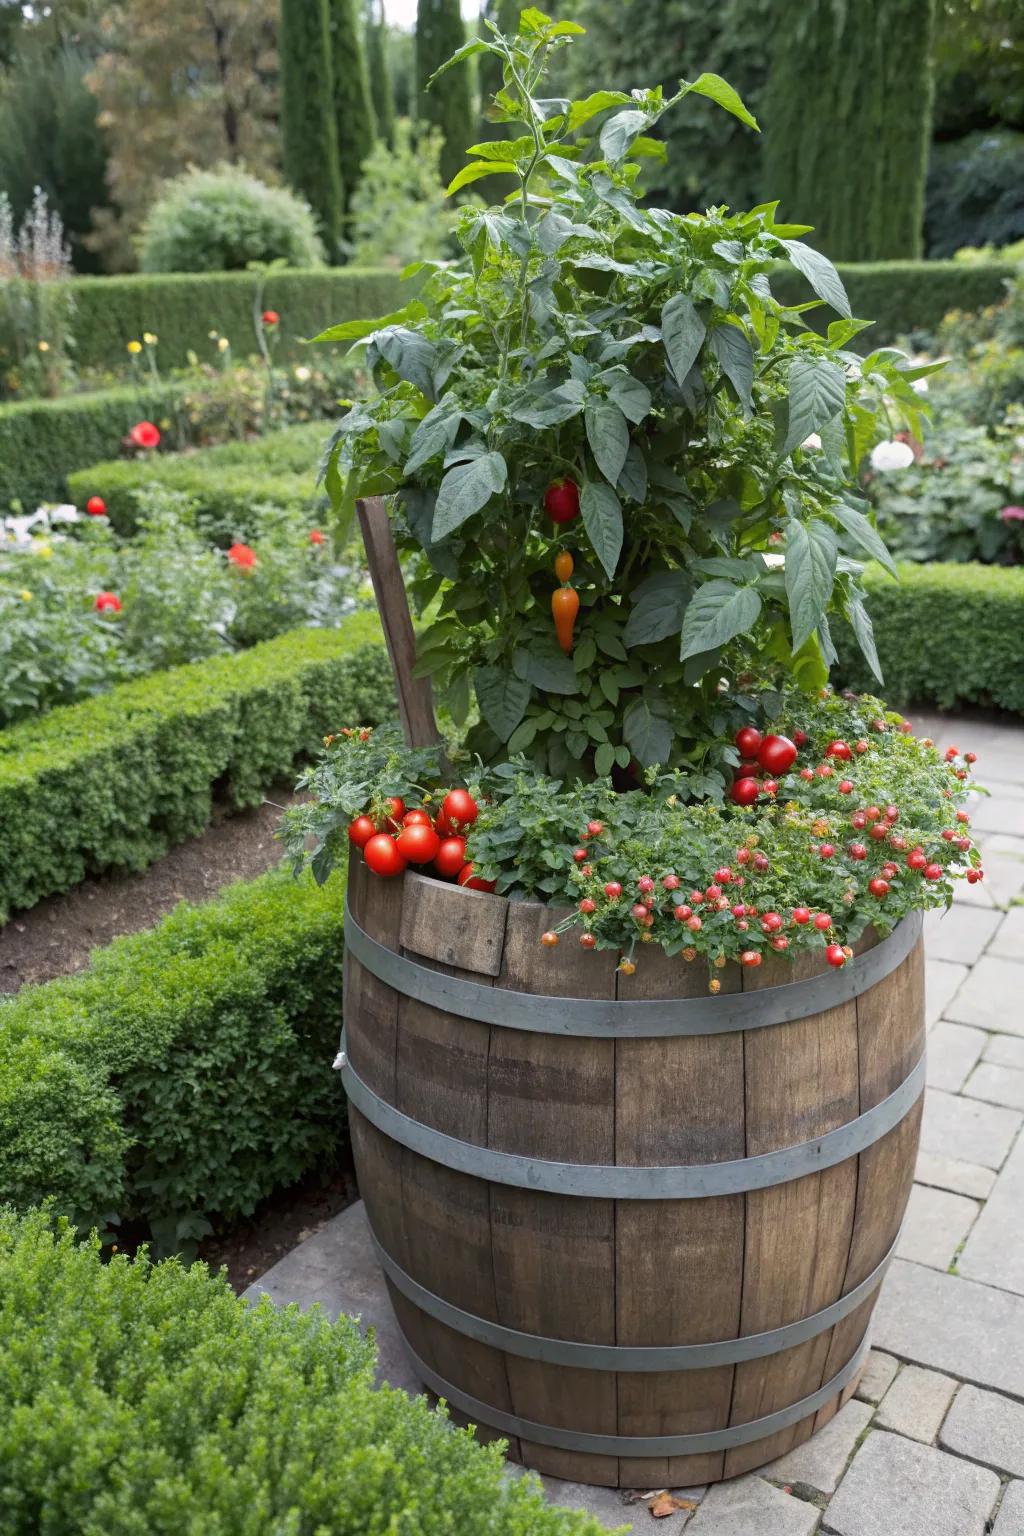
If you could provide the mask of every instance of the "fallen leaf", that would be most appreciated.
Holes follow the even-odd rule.
[[[698,1505],[692,1500],[676,1498],[666,1491],[661,1493],[649,1506],[650,1514],[655,1518],[663,1518],[681,1510],[694,1510]]]

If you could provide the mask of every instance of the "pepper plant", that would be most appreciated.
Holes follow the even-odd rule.
[[[515,178],[519,189],[500,207],[465,206],[456,224],[463,260],[412,264],[421,288],[405,309],[381,319],[334,326],[319,340],[351,340],[363,351],[379,393],[353,406],[337,428],[325,459],[324,478],[343,523],[361,496],[391,495],[396,539],[410,562],[410,590],[422,620],[418,666],[485,763],[520,753],[552,776],[617,774],[623,786],[656,763],[688,772],[693,793],[722,792],[724,764],[735,761],[726,696],[742,697],[746,675],[770,673],[816,691],[834,658],[828,620],[837,612],[849,620],[874,671],[879,671],[860,576],[865,557],[892,564],[855,487],[858,465],[874,443],[902,426],[919,433],[921,402],[910,386],[923,371],[891,348],[861,358],[847,349],[866,323],[853,318],[838,272],[770,202],[738,215],[721,208],[683,215],[641,205],[642,162],[665,151],[649,130],[690,95],[706,96],[756,131],[757,124],[727,82],[707,73],[677,90],[597,91],[578,101],[541,95],[548,64],[584,30],[529,8],[512,37],[495,29],[462,47],[438,74],[476,54],[491,56],[503,76],[489,116],[518,135],[473,145],[450,194],[493,175]],[[772,295],[772,273],[779,260],[798,267],[814,296],[786,307]],[[807,312],[825,303],[836,314],[823,336],[808,325]]]

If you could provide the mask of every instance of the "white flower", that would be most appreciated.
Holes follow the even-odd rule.
[[[822,446],[822,442],[818,433],[812,432],[803,441],[800,446],[805,450],[820,450]]]
[[[847,376],[852,380],[859,380],[862,376],[862,369],[860,363],[852,360],[846,367]]]
[[[912,381],[911,386],[912,390],[919,395],[923,395],[929,393],[929,386],[927,378],[922,377]]]
[[[303,365],[295,366],[294,375],[297,380],[301,382],[307,381],[311,375],[311,370],[307,367]]]
[[[914,462],[914,454],[909,444],[893,440],[879,443],[871,452],[870,461],[873,470],[884,472],[906,468]]]

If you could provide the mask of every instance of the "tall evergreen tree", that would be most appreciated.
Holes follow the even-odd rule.
[[[772,67],[764,99],[762,124],[765,134],[765,195],[782,199],[782,216],[814,225],[813,241],[835,260],[876,260],[919,257],[922,249],[924,190],[933,96],[932,47],[936,0],[862,0],[854,7],[831,0],[804,0],[804,4],[780,7],[775,12]]]
[[[416,31],[416,64],[417,112],[421,119],[438,127],[444,138],[441,160],[442,178],[447,185],[465,162],[464,151],[474,139],[475,120],[468,71],[464,68],[452,69],[432,91],[425,87],[432,74],[467,40],[459,0],[418,0]]]
[[[363,162],[370,153],[376,140],[376,119],[371,96],[357,0],[329,0],[334,112],[339,165],[343,189],[342,198],[343,215],[347,216],[353,193],[359,181]]]
[[[388,55],[389,36],[384,11],[383,0],[366,0],[365,49],[371,96],[376,116],[378,137],[393,150],[395,140],[395,100]]]
[[[317,215],[329,254],[336,261],[341,229],[342,194],[333,93],[328,0],[282,0],[279,39],[284,174],[292,186],[306,198]]]

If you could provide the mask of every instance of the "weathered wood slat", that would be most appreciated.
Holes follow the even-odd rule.
[[[416,678],[413,674],[416,658],[415,636],[401,569],[385,503],[378,497],[357,502],[357,511],[368,564],[395,679],[400,717],[407,744],[413,747],[429,746],[439,740],[433,706],[430,678]]]

